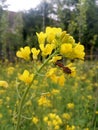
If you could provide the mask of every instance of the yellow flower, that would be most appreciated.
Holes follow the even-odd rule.
[[[41,97],[38,101],[39,106],[50,107],[51,107],[51,101],[44,96],[41,96]]]
[[[54,74],[50,76],[50,79],[53,81],[51,82],[58,83],[58,76],[57,76]]]
[[[62,30],[61,28],[50,27],[46,27],[46,29],[47,41],[48,43],[52,43],[52,42],[57,36],[61,34]]]
[[[66,56],[64,57],[69,57],[70,58],[71,57],[72,49],[72,44],[68,43],[65,43],[61,45],[60,50],[60,54]]]
[[[59,124],[58,126],[57,124],[54,128],[54,130],[59,130],[60,128]]]
[[[60,86],[64,86],[65,81],[65,77],[66,76],[62,75],[58,77],[58,83]]]
[[[25,48],[20,48],[19,52],[18,50],[16,54],[18,56],[16,57],[22,58],[26,60],[29,60],[30,58],[30,52],[31,54],[30,47],[28,46],[23,47]]]
[[[76,45],[75,46],[73,49],[73,58],[78,58],[83,60],[85,55],[84,48],[84,46],[79,43]]]
[[[55,73],[57,70],[57,68],[51,68],[46,74],[47,77],[51,77],[54,73],[55,75]]]
[[[32,81],[34,77],[34,74],[30,74],[28,70],[24,70],[23,74],[21,75],[19,75],[19,79],[24,82],[28,84],[30,84]]]
[[[42,43],[40,46],[42,52],[42,56],[46,56],[51,54],[54,48],[53,44],[46,44],[45,48]]]
[[[41,32],[40,33],[36,33],[37,35],[39,44],[44,44],[45,43],[46,35],[45,33]]]
[[[75,42],[74,38],[65,31],[63,31],[61,35],[61,42],[63,43],[67,43],[74,44]]]
[[[89,128],[85,128],[84,130],[89,130]]]
[[[62,56],[55,56],[49,61],[54,63],[58,60],[61,60],[62,58]]]
[[[5,81],[1,80],[0,82],[0,86],[6,88],[8,88],[8,83]]]
[[[48,117],[46,115],[43,120],[45,121],[43,122],[48,122]]]
[[[50,92],[54,95],[61,93],[60,92],[60,90],[56,89],[54,89]]]
[[[71,117],[68,113],[64,113],[63,116],[63,118],[67,119],[65,120],[70,120],[71,118]]]
[[[15,69],[14,67],[8,67],[7,71],[8,75],[14,74],[13,73]]]
[[[67,125],[66,130],[76,130],[76,129],[74,125],[71,126]]]
[[[68,109],[74,109],[74,104],[72,103],[68,103],[67,106]]]
[[[33,59],[36,60],[37,60],[37,57],[40,51],[39,49],[37,50],[36,48],[32,48],[31,51],[33,54]]]
[[[96,111],[95,114],[98,114],[98,111]]]
[[[38,123],[39,119],[37,117],[33,117],[32,120],[33,123],[36,124]]]

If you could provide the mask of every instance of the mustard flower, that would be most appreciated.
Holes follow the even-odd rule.
[[[63,43],[67,43],[74,44],[75,42],[74,38],[69,34],[65,31],[63,31],[61,35],[61,42]]]
[[[50,92],[54,95],[61,93],[60,92],[60,90],[56,89],[54,89]]]
[[[28,84],[30,84],[32,81],[34,77],[34,74],[30,74],[28,70],[24,70],[23,74],[21,75],[19,75],[19,79],[24,82]]]
[[[46,74],[47,77],[51,77],[54,73],[55,75],[55,73],[57,70],[57,68],[51,68]]]
[[[47,107],[51,107],[51,105],[52,105],[50,100],[45,97],[47,96],[41,96],[41,97],[38,101],[38,105],[41,106]]]
[[[37,35],[39,44],[44,44],[45,43],[46,35],[45,33],[41,32],[40,33],[36,33]]]
[[[30,52],[31,54],[30,47],[28,46],[23,47],[25,48],[21,48],[19,49],[21,50],[17,51],[16,56],[20,58],[22,58],[26,60],[29,60],[30,58]]]
[[[52,82],[57,84],[58,82],[58,76],[54,74],[50,76],[50,78],[52,81]]]
[[[51,54],[54,48],[53,44],[46,44],[45,48],[42,43],[41,45],[40,43],[40,48],[42,52],[42,56],[46,56]]]
[[[57,36],[61,34],[62,30],[61,28],[50,27],[46,27],[47,42],[49,43],[53,43],[52,42],[56,37]]]
[[[54,113],[49,113],[47,117],[46,115],[43,120],[44,120],[45,124],[46,122],[49,127],[53,127],[54,129],[55,130],[61,129],[60,128],[61,123],[62,125],[62,121],[60,117],[58,117],[60,116]]]
[[[58,76],[58,83],[60,86],[64,86],[66,80],[64,74],[60,75],[62,76]]]
[[[72,119],[71,118],[70,114],[66,113],[65,113],[62,115],[64,119],[68,120]]]
[[[46,115],[43,119],[44,122],[48,122],[48,117]]]
[[[49,61],[55,63],[57,61],[62,59],[62,56],[56,56],[52,57],[53,58]]]
[[[74,106],[76,106],[72,103],[68,103],[67,106],[68,109],[74,109]]]
[[[85,55],[84,48],[84,46],[79,43],[78,44],[77,43],[73,49],[73,53],[71,54],[73,54],[73,58],[78,58],[83,60]]]
[[[38,117],[33,117],[32,120],[33,123],[36,124],[37,124],[39,120]]]
[[[72,126],[67,125],[66,130],[76,130],[76,128],[73,124]]]
[[[71,58],[72,48],[72,44],[68,43],[65,43],[61,45],[60,50],[60,54],[66,57],[67,57]]]
[[[89,128],[85,128],[84,130],[91,130]]]
[[[0,82],[0,86],[6,88],[8,88],[8,83],[5,81],[1,80]]]
[[[32,48],[31,51],[33,54],[33,59],[36,60],[37,60],[37,57],[40,52],[39,48],[38,51],[36,48]]]
[[[97,111],[94,113],[98,115],[98,111]]]
[[[8,67],[7,71],[8,75],[14,74],[13,73],[15,69],[14,67]]]

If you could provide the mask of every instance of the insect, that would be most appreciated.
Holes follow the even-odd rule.
[[[58,62],[58,61],[54,64],[60,67],[61,69],[62,67],[63,72],[69,74],[71,74],[71,69],[70,68],[65,66],[60,62]]]

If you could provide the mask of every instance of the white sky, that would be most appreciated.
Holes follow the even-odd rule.
[[[31,8],[35,8],[41,1],[42,0],[7,0],[6,3],[6,4],[10,5],[8,7],[9,10],[14,11],[28,10]]]

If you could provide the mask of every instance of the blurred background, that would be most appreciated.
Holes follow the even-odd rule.
[[[65,30],[75,38],[76,42],[79,42],[85,46],[86,58],[87,59],[94,60],[98,60],[98,0],[44,0],[40,0],[36,1],[32,0],[32,2],[27,4],[25,1],[16,1],[16,3],[12,1],[12,6],[11,4],[11,0],[0,0],[0,60],[3,60],[7,59],[10,61],[14,62],[15,58],[16,51],[21,47],[28,45],[31,47],[38,47],[36,32],[44,31],[46,26],[56,27],[60,27],[64,30]]]

